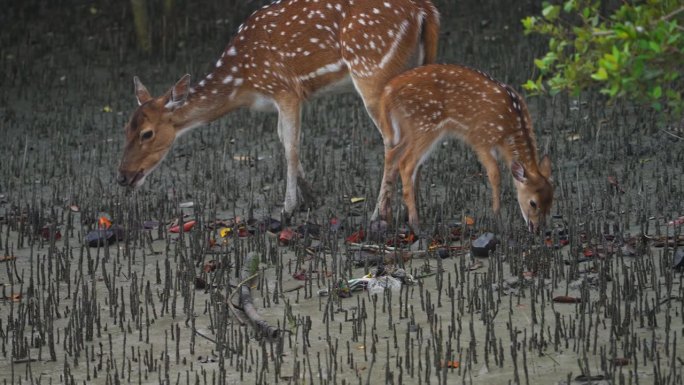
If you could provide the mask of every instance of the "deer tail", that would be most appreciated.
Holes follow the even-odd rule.
[[[424,59],[422,64],[433,64],[436,60],[438,47],[440,26],[439,13],[431,1],[426,1],[425,4],[422,31],[422,41],[424,52]]]

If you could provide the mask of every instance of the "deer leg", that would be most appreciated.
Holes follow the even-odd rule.
[[[495,157],[491,152],[484,150],[477,151],[477,153],[481,163],[485,168],[492,190],[492,208],[495,215],[498,215],[500,211],[500,171]]]
[[[300,141],[301,115],[301,103],[297,100],[287,100],[278,102],[279,111],[278,124],[278,133],[285,150],[286,164],[287,173],[286,178],[286,190],[283,211],[288,215],[292,214],[297,206],[297,188],[298,182],[302,168],[299,157]]]
[[[405,154],[402,158],[399,166],[400,170],[399,171],[402,181],[402,190],[404,202],[407,208],[409,219],[409,225],[414,231],[418,228],[419,224],[415,191],[415,185],[414,185],[417,168],[417,160],[413,158],[410,154]]]
[[[394,158],[394,149],[386,144],[385,147],[385,156],[383,177],[380,186],[378,199],[375,210],[371,218],[374,221],[380,219],[387,221],[391,221],[391,198],[395,181],[396,181],[398,168]]]
[[[356,77],[352,75],[352,79],[355,87],[362,99],[368,114],[376,127],[380,133],[384,137],[382,129],[379,123],[379,107],[381,94],[383,90],[383,85],[391,78],[384,76],[381,78],[377,76],[369,78],[364,78]]]

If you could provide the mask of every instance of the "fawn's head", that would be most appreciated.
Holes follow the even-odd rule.
[[[549,157],[545,155],[538,164],[538,171],[526,170],[524,166],[518,161],[514,161],[511,165],[511,169],[515,182],[517,193],[518,202],[523,216],[530,231],[535,233],[544,223],[546,218],[550,212],[553,200],[553,187],[550,182],[551,174],[551,162]]]
[[[147,175],[155,169],[162,161],[172,146],[177,134],[177,129],[172,122],[172,115],[174,111],[185,103],[189,92],[190,82],[190,76],[185,74],[171,89],[161,96],[153,98],[138,78],[134,76],[135,94],[139,105],[125,128],[126,137],[124,151],[118,170],[117,182],[121,185],[134,188],[142,185]]]

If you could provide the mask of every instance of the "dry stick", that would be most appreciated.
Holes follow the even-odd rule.
[[[244,277],[247,275],[252,264],[253,253],[248,253],[245,257],[240,275],[243,280],[238,286],[240,293],[240,303],[246,316],[250,319],[255,328],[269,338],[275,338],[280,334],[280,330],[276,327],[271,326],[259,315],[254,306],[249,287],[246,285],[260,274],[258,272],[248,277]]]

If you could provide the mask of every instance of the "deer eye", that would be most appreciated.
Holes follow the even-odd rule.
[[[530,203],[530,205],[533,209],[537,209],[537,205],[535,201],[534,200],[530,200],[529,205]]]
[[[151,130],[149,130],[142,132],[140,135],[142,141],[148,140],[152,138],[154,134],[155,133]]]

